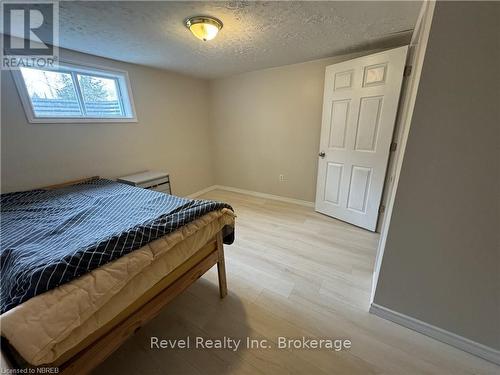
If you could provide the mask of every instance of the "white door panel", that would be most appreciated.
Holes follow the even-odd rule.
[[[376,227],[379,207],[397,110],[407,51],[406,46],[333,65],[326,67],[325,85],[316,199],[316,211],[329,215],[373,231]]]
[[[327,165],[326,177],[325,190],[325,201],[338,205],[339,204],[341,181],[342,183],[343,166],[342,164],[329,162]]]

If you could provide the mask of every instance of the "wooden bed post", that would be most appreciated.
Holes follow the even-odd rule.
[[[218,274],[219,288],[220,298],[224,298],[227,294],[227,290],[226,273],[225,266],[224,251],[223,242],[222,231],[219,231],[216,237],[217,244],[218,258],[217,264]]]

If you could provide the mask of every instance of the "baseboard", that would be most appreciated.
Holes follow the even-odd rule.
[[[400,313],[379,305],[372,303],[369,310],[373,314],[401,325],[435,339],[477,356],[499,365],[500,365],[500,351],[455,334],[440,328]]]
[[[216,189],[217,187],[217,185],[213,185],[211,186],[210,186],[201,190],[191,194],[186,197],[191,198],[195,198],[199,197],[199,196],[209,192]]]
[[[201,195],[216,189],[228,191],[257,197],[290,203],[308,207],[314,207],[314,202],[307,201],[275,195],[244,189],[237,188],[223,185],[213,185],[197,192],[188,195],[189,198],[195,198]]]
[[[232,192],[244,194],[257,197],[290,203],[308,207],[314,207],[314,202],[285,197],[266,193],[243,189],[228,186],[220,185],[216,185],[216,189],[218,189]]]

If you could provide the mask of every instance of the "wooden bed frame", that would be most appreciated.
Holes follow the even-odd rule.
[[[130,311],[125,310],[123,314],[99,331],[97,336],[85,342],[84,347],[68,358],[62,358],[63,361],[36,367],[59,367],[59,374],[87,374],[120,347],[122,343],[160,313],[161,309],[191,285],[217,263],[220,299],[227,295],[227,288],[222,231],[220,231],[189,259],[172,272],[180,271],[179,275],[173,281],[170,273],[143,295],[146,301]],[[16,368],[33,367],[25,362],[7,342],[2,342],[2,352]],[[46,187],[44,189],[54,189],[92,180],[99,177],[87,178]],[[195,257],[198,253],[203,256],[201,260]],[[62,357],[67,357],[66,352]]]

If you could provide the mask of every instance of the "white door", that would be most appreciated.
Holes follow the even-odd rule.
[[[317,211],[373,231],[376,229],[379,208],[397,111],[407,51],[407,46],[394,49],[332,65],[326,68],[324,97],[317,184],[316,201],[315,207]]]

